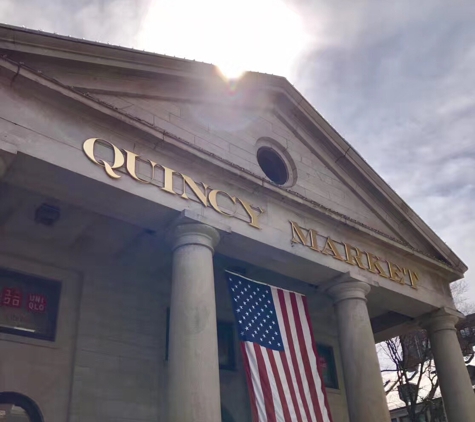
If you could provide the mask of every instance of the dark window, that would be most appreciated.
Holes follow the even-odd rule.
[[[234,341],[234,336],[233,323],[221,321],[217,321],[218,347],[218,351],[219,365],[220,369],[231,370],[235,370],[236,368],[235,352]]]
[[[286,165],[284,161],[279,154],[272,149],[267,147],[263,147],[258,150],[257,155],[257,159],[260,166],[263,171],[270,180],[278,185],[282,185],[286,183],[289,177]]]
[[[24,395],[12,392],[2,392],[0,395],[0,420],[7,422],[43,422],[43,418],[39,409],[35,402]]]
[[[59,282],[38,277],[19,273],[4,269],[0,269],[0,332],[35,338],[44,340],[55,341],[56,326],[61,286]]]
[[[321,372],[325,387],[335,389],[339,389],[336,367],[333,349],[331,346],[321,344],[317,344],[317,351],[319,359],[319,368]]]
[[[233,418],[228,410],[223,406],[221,406],[221,418],[222,422],[234,422],[234,418]]]

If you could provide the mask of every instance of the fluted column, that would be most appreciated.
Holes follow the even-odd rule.
[[[427,330],[430,342],[432,355],[434,359],[445,410],[449,422],[475,422],[475,396],[468,372],[463,357],[460,345],[457,336],[455,326],[459,318],[442,309],[429,316],[421,321],[421,326]]]
[[[215,229],[204,224],[192,223],[177,225],[173,231],[173,265],[172,288],[170,312],[168,406],[168,422],[220,422],[220,393],[215,293],[213,265],[213,256],[214,248],[219,240],[219,234]]]
[[[389,422],[390,418],[372,330],[366,302],[366,296],[370,290],[370,285],[364,282],[347,279],[328,286],[325,292],[333,298],[338,328],[338,333],[348,407],[350,422]]]

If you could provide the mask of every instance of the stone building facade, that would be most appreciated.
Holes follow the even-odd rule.
[[[249,402],[224,272],[231,269],[248,277],[308,295],[316,342],[327,351],[329,401],[334,422],[390,422],[374,343],[421,326],[429,329],[449,422],[475,421],[473,394],[453,328],[458,318],[448,285],[463,276],[466,266],[284,78],[248,72],[238,83],[224,80],[211,65],[0,25],[0,355],[0,410],[5,417],[13,413],[48,422],[177,421],[251,421]]]

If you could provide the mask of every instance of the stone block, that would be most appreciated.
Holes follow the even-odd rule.
[[[175,125],[156,116],[154,116],[154,125],[170,134],[189,142],[192,143],[194,142],[194,134],[191,132],[178,127]]]
[[[180,114],[180,108],[171,102],[161,101],[155,99],[151,99],[134,97],[126,97],[126,99],[142,108],[152,114],[156,116],[165,120],[170,121],[171,113],[178,117]]]
[[[190,132],[200,136],[205,137],[209,134],[209,128],[205,125],[197,122],[190,119],[186,119],[176,116],[172,115],[169,120],[175,125]]]
[[[93,94],[93,97],[99,99],[99,100],[108,104],[118,109],[123,109],[132,105],[133,101],[128,101],[124,98],[119,97],[115,95],[99,94]]]
[[[137,118],[150,124],[154,124],[154,114],[151,113],[140,107],[136,105],[131,105],[127,107],[126,107],[120,110],[122,111]]]
[[[221,158],[226,159],[230,159],[229,150],[229,144],[225,141],[219,142],[219,145],[210,142],[206,139],[195,135],[194,141],[195,145],[196,145],[203,149],[216,155]]]
[[[253,164],[257,164],[257,159],[256,155],[253,150],[252,152],[251,152],[242,148],[238,147],[234,145],[230,145],[230,149],[232,156],[233,154],[233,158],[236,156],[241,158]]]

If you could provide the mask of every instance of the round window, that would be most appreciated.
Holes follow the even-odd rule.
[[[263,147],[258,150],[257,155],[257,159],[260,166],[263,171],[270,180],[275,183],[279,185],[284,185],[288,180],[289,176],[286,165],[284,161],[279,154],[272,149],[267,147]]]

